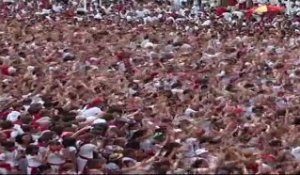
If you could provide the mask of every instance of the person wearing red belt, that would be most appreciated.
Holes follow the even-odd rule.
[[[48,150],[48,151],[46,159],[48,164],[49,164],[51,168],[51,172],[55,174],[60,173],[61,168],[64,163],[65,163],[65,159],[64,157],[61,143],[57,141],[52,141],[49,143]]]
[[[39,153],[39,147],[35,145],[28,145],[26,149],[26,157],[28,165],[27,166],[27,175],[37,175],[39,173],[38,168],[39,167],[42,165],[43,161],[43,160],[40,154]]]
[[[80,145],[78,149],[77,156],[77,166],[78,174],[85,174],[87,171],[86,166],[89,160],[92,160],[94,157],[94,152],[98,151],[97,150],[97,146],[96,145],[91,143],[90,140],[92,140],[93,136],[94,135],[87,134],[82,136],[85,137],[82,139],[83,141]]]

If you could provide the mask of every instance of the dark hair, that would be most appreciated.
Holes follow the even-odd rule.
[[[71,114],[67,113],[61,117],[61,120],[64,122],[71,122],[76,119],[74,118],[76,117],[74,113],[74,115],[70,113]]]
[[[205,161],[201,159],[199,159],[195,161],[191,166],[193,168],[199,168],[204,165],[202,164],[205,164]]]
[[[27,125],[22,125],[21,128],[22,128],[24,132],[31,132],[32,128],[32,126],[25,124]]]
[[[24,143],[23,140],[23,136],[28,135],[31,137],[31,139],[30,143],[33,143],[35,141],[33,140],[31,135],[27,134],[20,134],[22,135],[18,135],[15,137],[15,141],[19,144],[23,144]]]
[[[41,137],[40,136],[41,141],[46,142],[48,142],[53,139],[54,135],[54,132],[50,131],[52,132],[47,132],[43,133]]]
[[[10,121],[2,121],[0,125],[0,126],[3,130],[12,128],[13,127],[13,123]]]
[[[42,108],[41,104],[37,103],[34,103],[33,105],[32,103],[28,109],[28,113],[32,115],[34,115],[38,113],[39,113]]]
[[[39,147],[35,145],[30,145],[26,147],[25,153],[28,155],[37,154],[37,153],[39,149]]]
[[[126,148],[129,148],[137,150],[140,149],[140,143],[137,141],[130,141],[126,144]]]
[[[58,135],[61,135],[63,131],[64,127],[60,125],[55,125],[50,128],[48,129],[54,132]]]
[[[23,116],[19,119],[23,122],[22,123],[26,124],[30,124],[30,123],[32,120],[33,119],[29,116]]]
[[[61,145],[61,143],[60,142],[56,140],[52,140],[51,142],[50,140],[48,144],[53,146],[54,145]]]
[[[62,140],[62,145],[66,148],[72,146],[76,147],[76,139],[71,137],[68,137]]]
[[[10,148],[15,147],[15,142],[11,141],[4,141],[1,145],[7,149]]]
[[[44,165],[40,165],[38,168],[38,170],[41,174],[42,173],[47,170],[51,169],[51,166],[47,164],[42,164]]]

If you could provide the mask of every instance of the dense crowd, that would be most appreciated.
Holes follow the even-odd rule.
[[[45,1],[31,1],[1,2],[0,15],[1,20],[0,27],[0,129],[0,169],[2,174],[118,174],[145,173],[156,174],[205,174],[209,173],[224,174],[234,173],[253,174],[292,174],[300,172],[299,108],[300,70],[299,53],[300,37],[298,16],[259,14],[250,14],[236,7],[218,9],[209,7],[174,8],[174,4],[158,1],[148,3],[128,0],[117,4],[98,4],[94,2],[88,4],[88,11],[78,7],[78,3],[62,1],[49,3]]]

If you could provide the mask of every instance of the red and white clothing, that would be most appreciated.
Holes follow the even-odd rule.
[[[0,157],[0,159],[4,161],[4,163],[10,165],[11,168],[15,168],[17,165],[17,160],[16,162],[17,154],[18,154],[17,150],[15,150],[11,152],[7,151],[4,152],[0,154],[1,159]]]
[[[89,159],[90,160],[93,159],[93,154],[96,150],[97,152],[97,146],[93,144],[89,143],[85,143],[87,144],[82,144],[79,148],[77,156],[77,162],[78,174],[83,174],[87,163]]]
[[[46,156],[46,154],[48,150],[48,149],[44,144],[40,143],[37,144],[37,145],[39,148],[39,153],[42,157]]]
[[[27,168],[27,174],[30,175],[36,175],[37,173],[38,168],[41,164],[42,166],[42,157],[39,155],[27,155],[26,157],[28,165]]]
[[[7,130],[3,132],[5,135],[7,139],[11,139],[12,137],[11,138],[12,132],[12,130]]]
[[[25,156],[25,152],[26,148],[21,145],[17,144],[16,147],[17,145],[18,156],[19,160],[18,158],[18,170],[20,170],[22,174],[25,174],[27,171],[27,161]]]
[[[0,173],[3,174],[9,174],[7,173],[12,171],[12,166],[11,168],[10,164],[4,163],[0,163]]]
[[[77,149],[75,147],[71,146],[64,149],[64,154],[67,159],[66,162],[72,162],[75,155],[76,155],[77,151]]]
[[[47,159],[47,163],[50,165],[53,172],[54,173],[56,173],[60,171],[60,167],[65,163],[65,159],[64,159],[62,150],[54,152],[53,151],[48,154]]]

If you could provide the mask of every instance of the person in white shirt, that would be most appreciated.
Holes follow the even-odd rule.
[[[11,168],[15,168],[17,165],[17,154],[18,154],[17,150],[15,146],[15,143],[11,141],[7,141],[2,144],[4,148],[5,149],[3,153],[0,154],[0,157],[3,157],[3,161],[8,164],[9,164]]]
[[[62,151],[62,145],[57,141],[53,141],[49,143],[47,157],[46,156],[47,163],[51,166],[52,172],[53,173],[59,173],[61,166],[65,163],[65,159]]]
[[[97,146],[94,144],[90,143],[90,141],[93,137],[93,135],[87,134],[82,136],[84,137],[83,138],[81,143],[78,143],[79,147],[78,145],[77,160],[78,175],[79,174],[84,174],[86,171],[86,166],[89,160],[92,160],[94,157],[94,152],[98,151],[97,150]]]
[[[27,175],[37,175],[38,173],[38,167],[42,165],[43,161],[43,159],[39,153],[39,147],[35,145],[28,145],[26,149],[26,159],[28,164],[27,167]]]

